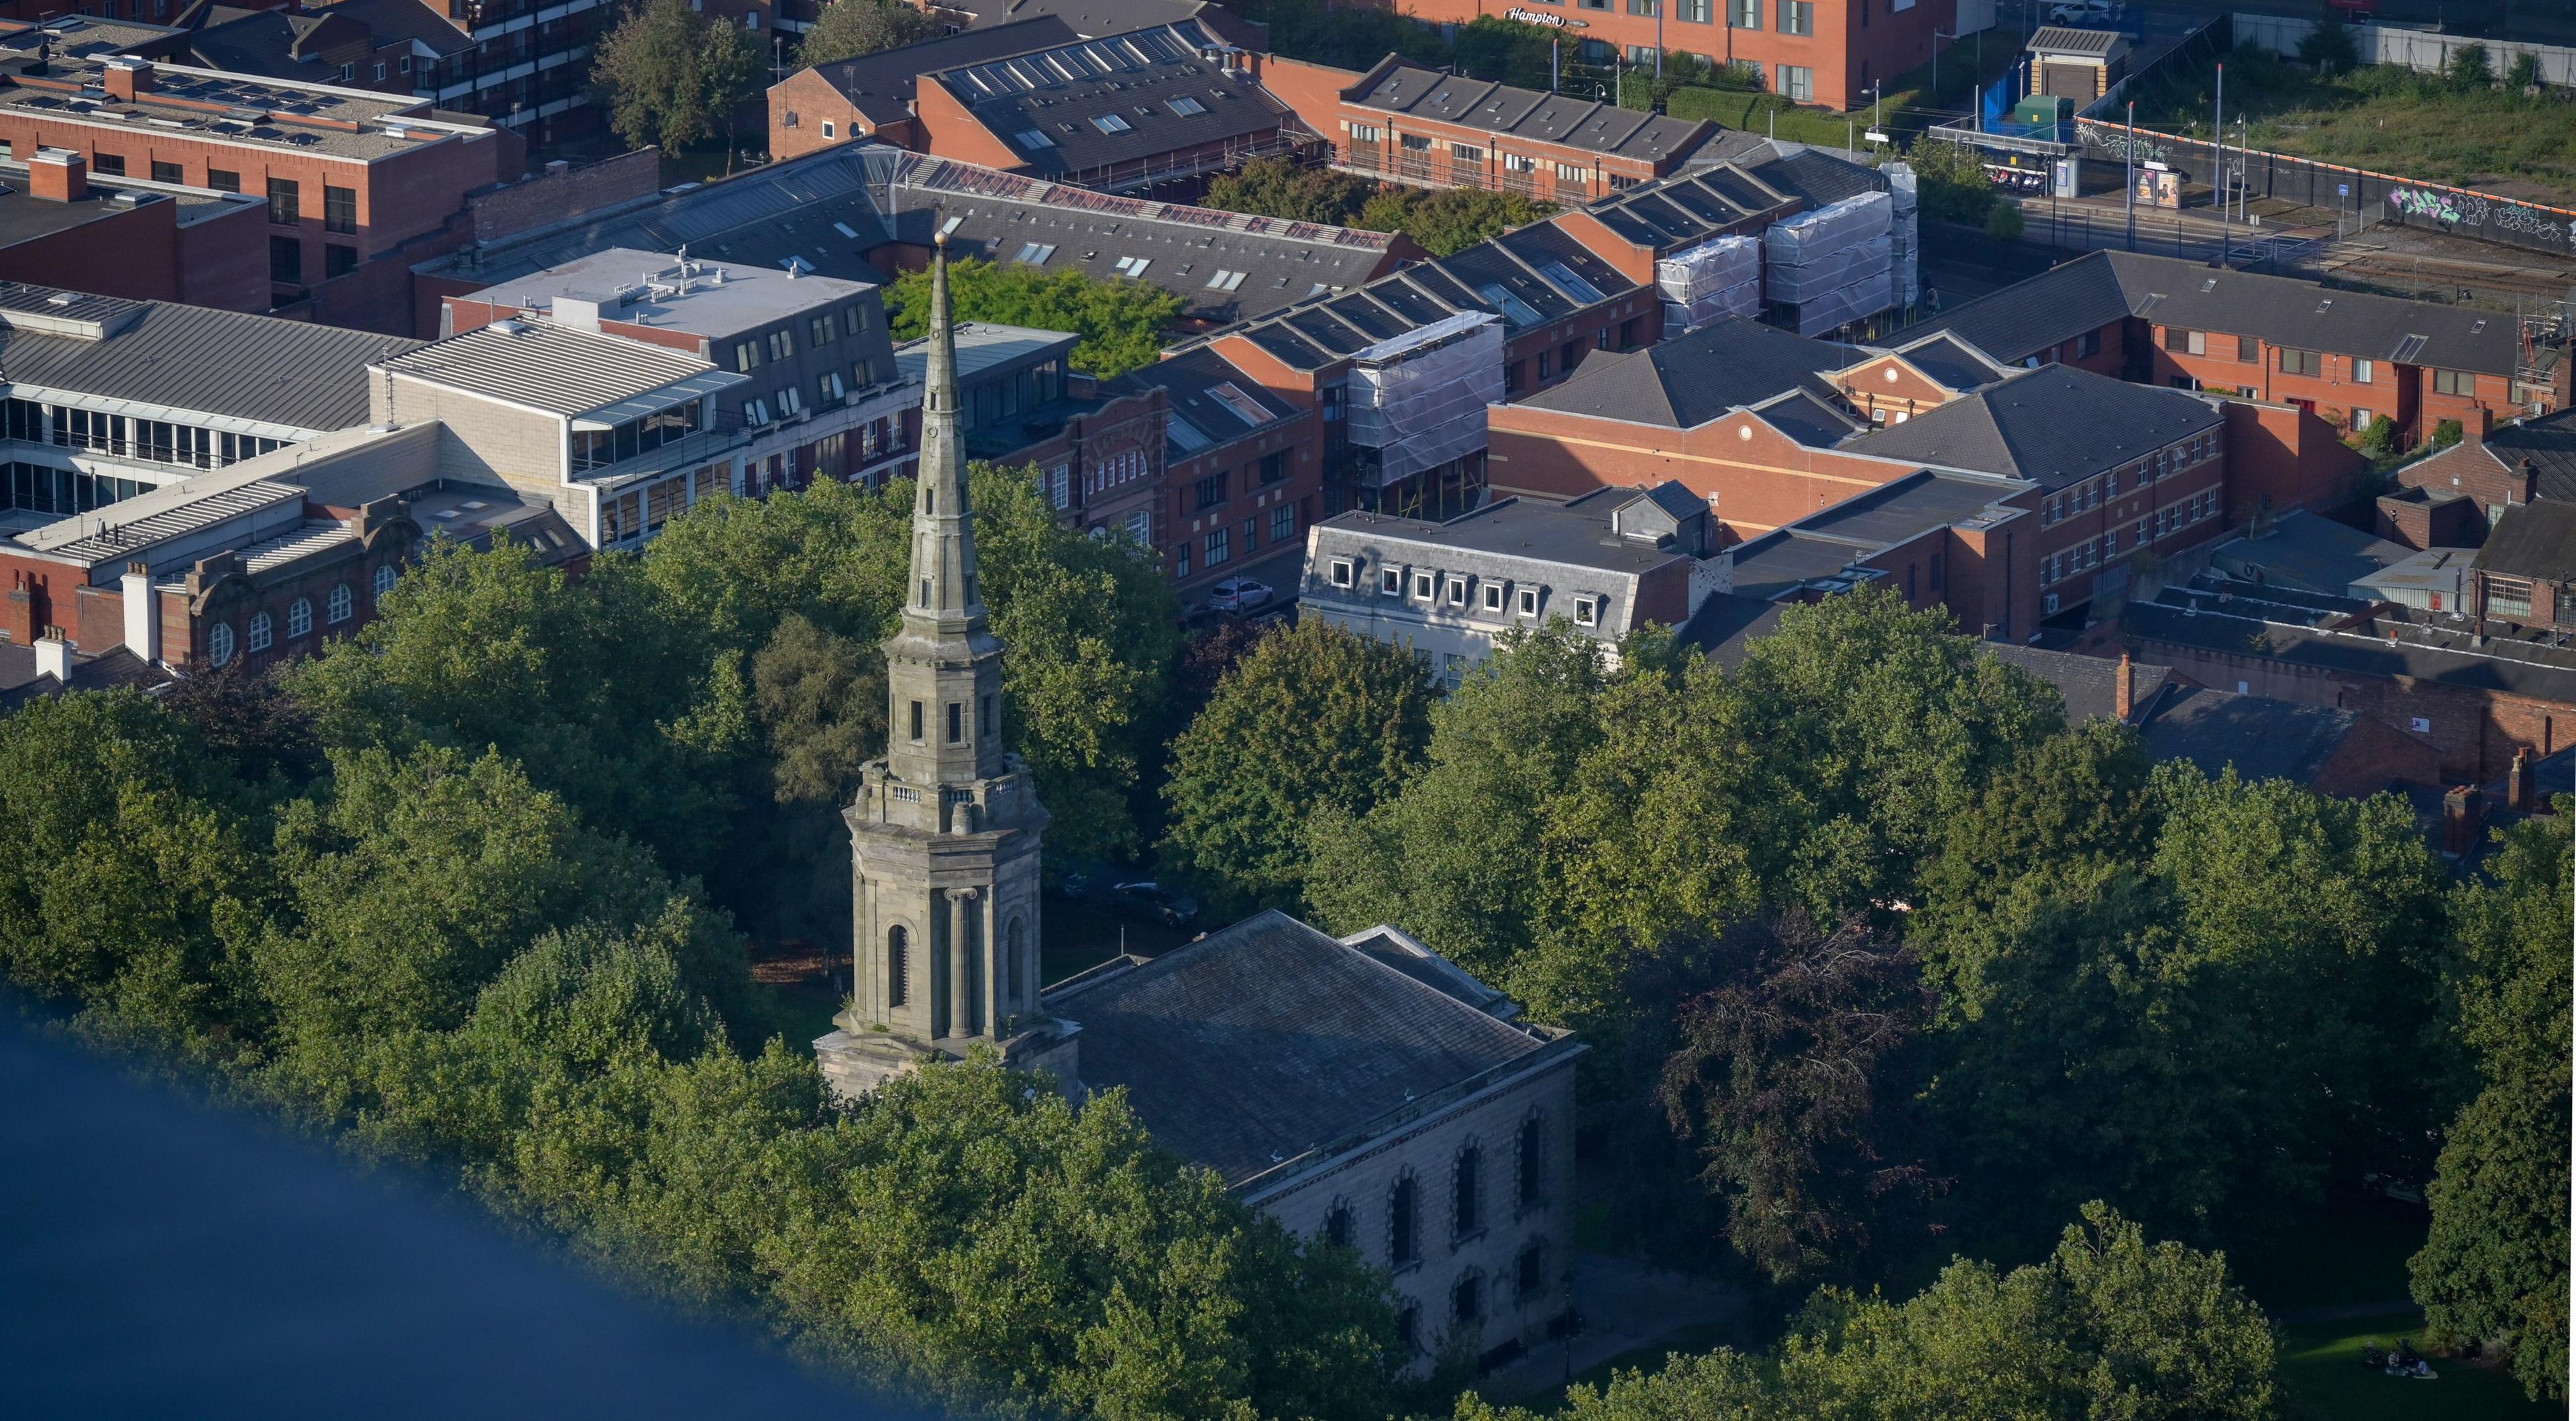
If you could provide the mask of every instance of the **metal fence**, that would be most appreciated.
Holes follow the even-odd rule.
[[[2497,38],[2483,38],[2387,24],[2363,24],[2349,27],[2359,59],[2364,64],[2389,64],[2427,73],[2444,72],[2454,51],[2472,44],[2483,46],[2494,74],[2502,78],[2521,53],[2535,56],[2543,82],[2556,87],[2576,86],[2576,48]],[[2295,57],[2300,43],[2317,29],[2319,20],[2238,12],[2231,16],[2236,42],[2259,46],[2284,57]]]

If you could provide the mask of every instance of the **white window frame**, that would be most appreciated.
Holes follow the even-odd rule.
[[[1468,605],[1468,578],[1454,576],[1447,579],[1445,603],[1450,606],[1463,608]]]
[[[1355,565],[1351,559],[1333,559],[1330,564],[1330,584],[1336,587],[1349,588],[1355,584]]]
[[[1517,590],[1517,616],[1534,618],[1539,615],[1541,593],[1537,587],[1524,587]]]
[[[1600,622],[1600,598],[1592,596],[1577,596],[1573,602],[1575,624],[1580,627],[1597,627]]]
[[[1412,600],[1430,603],[1436,602],[1437,580],[1433,572],[1421,571],[1413,574]]]
[[[1382,596],[1399,597],[1403,596],[1404,578],[1403,570],[1395,566],[1386,566],[1381,569],[1380,592]]]

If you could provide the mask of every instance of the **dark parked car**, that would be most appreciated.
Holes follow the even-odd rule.
[[[1195,921],[1200,908],[1195,899],[1147,880],[1119,882],[1110,889],[1113,901],[1132,912],[1149,917],[1174,927],[1186,927]]]

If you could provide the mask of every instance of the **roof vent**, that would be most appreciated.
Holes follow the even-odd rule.
[[[519,334],[524,328],[519,321],[506,319],[490,322],[487,328],[497,334],[508,336]]]

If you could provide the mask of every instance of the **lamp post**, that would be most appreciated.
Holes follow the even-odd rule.
[[[2225,178],[2223,115],[2224,62],[2215,65],[2216,85],[2213,118],[2213,134],[2214,154],[2213,178],[2222,215],[2222,239],[2221,266],[2227,265],[2231,243],[2228,199],[2224,188]]]
[[[2127,140],[2124,146],[2124,171],[2126,246],[2128,250],[2135,251],[2135,163],[2134,100],[2127,103]]]

